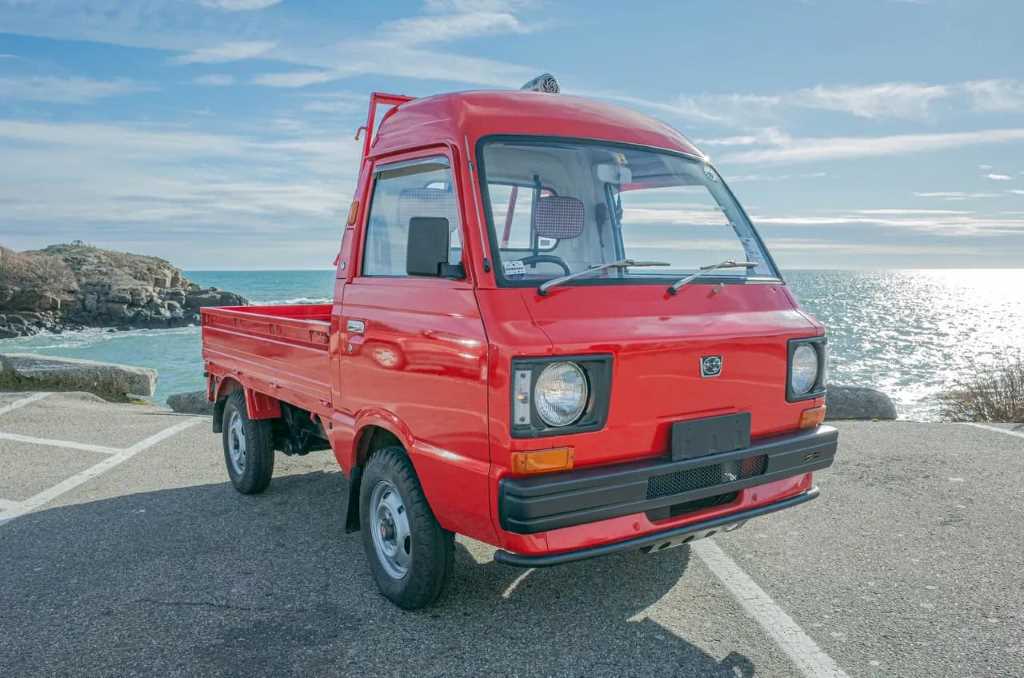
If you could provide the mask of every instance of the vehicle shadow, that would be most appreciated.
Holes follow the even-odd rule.
[[[752,676],[755,668],[745,655],[733,651],[721,661],[641,613],[683,582],[690,556],[685,547],[651,557],[631,553],[556,568],[526,571],[489,561],[490,549],[474,543],[457,545],[457,571],[439,606],[413,613],[403,612],[378,595],[365,563],[359,535],[342,533],[341,509],[348,488],[339,473],[314,472],[276,478],[267,494],[257,497],[240,496],[226,483],[152,491],[36,512],[0,528],[0,664],[5,675],[373,675],[597,675]]]

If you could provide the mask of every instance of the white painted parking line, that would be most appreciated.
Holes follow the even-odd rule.
[[[969,422],[962,422],[966,425],[982,429],[1020,438],[1024,438],[1024,432],[1014,431],[994,426],[979,423]]]
[[[123,450],[47,489],[21,502],[11,513],[0,515],[0,526],[10,522],[49,503],[58,497],[99,476],[129,460],[137,454],[199,423],[205,420],[196,418],[184,421],[161,431]]]
[[[848,678],[847,674],[797,625],[795,621],[726,554],[710,538],[692,543],[692,549],[738,601],[746,613],[756,621],[793,662],[803,675],[809,678]]]
[[[29,396],[16,401],[0,408],[0,415],[2,415],[43,399],[51,394],[46,392],[42,392],[40,393],[35,393]]]
[[[121,449],[63,440],[40,438],[36,437],[4,432],[0,432],[0,440],[9,440],[23,443],[80,450],[110,455],[117,454],[124,450]]]
[[[12,511],[20,505],[19,502],[12,501],[8,500],[0,499],[0,512]]]

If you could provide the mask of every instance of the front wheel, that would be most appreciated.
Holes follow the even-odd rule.
[[[264,420],[251,420],[248,416],[243,391],[236,391],[230,395],[223,411],[222,437],[225,461],[229,477],[236,490],[244,494],[255,494],[263,492],[269,484],[272,478],[274,461],[273,431],[271,422]]]
[[[363,474],[360,489],[360,517],[363,545],[373,576],[382,594],[402,609],[417,609],[433,604],[441,594],[453,568],[454,554],[453,534],[443,529],[433,515],[409,460],[400,446],[380,449],[371,457]]]

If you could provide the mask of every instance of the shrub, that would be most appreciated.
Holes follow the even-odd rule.
[[[16,252],[0,246],[0,287],[28,289],[44,289],[58,292],[75,289],[76,283],[73,272],[61,258],[35,252]]]
[[[1003,368],[987,371],[970,380],[958,384],[951,390],[940,397],[942,415],[946,418],[955,421],[1024,422],[1024,359],[1019,358]]]

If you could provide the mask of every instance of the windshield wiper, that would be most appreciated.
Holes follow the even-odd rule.
[[[720,263],[701,267],[695,272],[675,282],[668,288],[668,292],[672,295],[677,294],[682,287],[696,279],[716,270],[730,268],[756,268],[759,264],[755,262],[727,260]]]
[[[611,268],[641,267],[662,266],[670,266],[671,264],[667,262],[635,260],[631,259],[622,259],[616,261],[602,264],[580,271],[549,280],[541,284],[538,289],[538,293],[542,296],[546,295],[549,289],[555,286]]]

